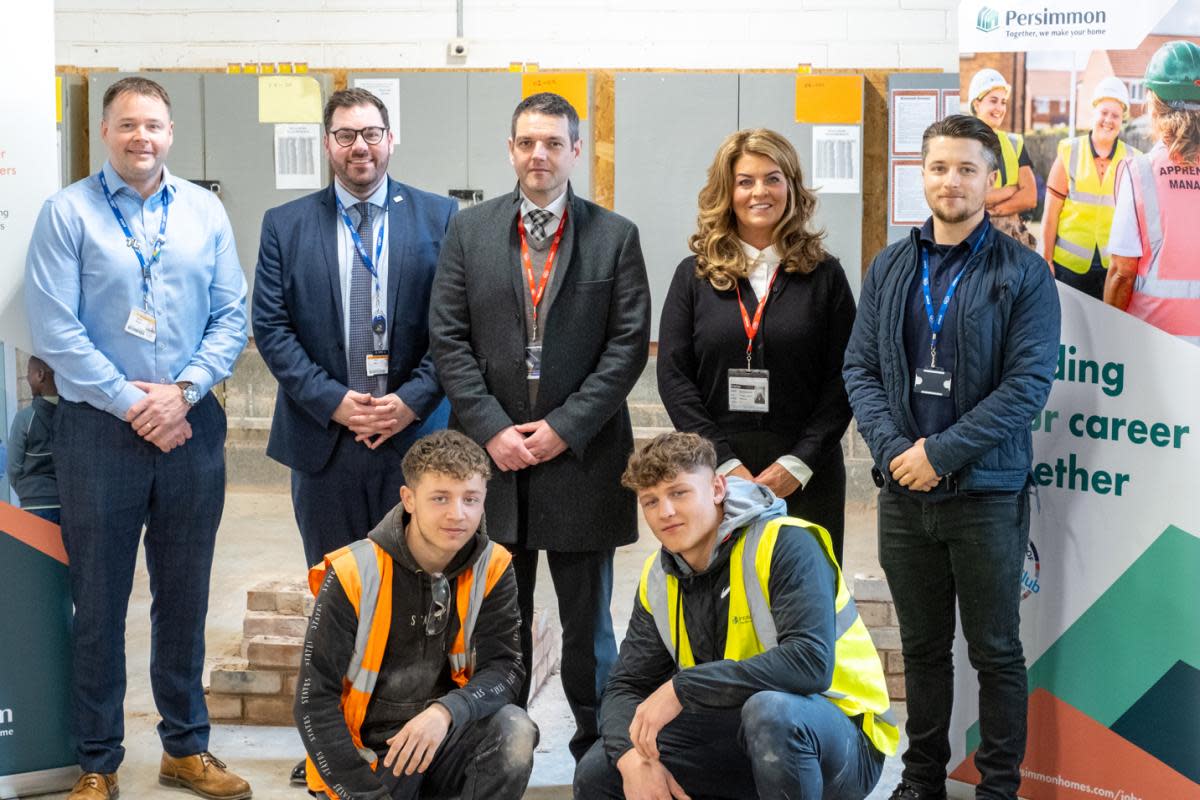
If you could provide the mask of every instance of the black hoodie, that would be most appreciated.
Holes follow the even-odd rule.
[[[361,732],[364,745],[382,755],[387,749],[386,740],[434,701],[446,706],[452,716],[451,728],[489,716],[514,701],[525,674],[519,648],[519,615],[515,577],[510,565],[483,602],[472,639],[477,658],[475,671],[467,686],[460,688],[452,681],[447,655],[459,628],[454,580],[476,560],[489,539],[482,529],[460,550],[444,572],[451,583],[451,607],[445,631],[432,637],[425,634],[425,616],[431,607],[431,577],[417,565],[404,539],[408,517],[398,504],[368,536],[393,558],[393,606],[387,646]],[[354,647],[359,620],[335,573],[330,568],[318,595],[306,636],[294,712],[304,745],[326,782],[342,796],[359,800],[384,800],[390,796],[353,744],[340,705],[343,681]]]

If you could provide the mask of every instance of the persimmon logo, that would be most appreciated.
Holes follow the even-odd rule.
[[[977,29],[983,33],[987,33],[993,31],[1000,25],[999,12],[984,5],[980,10],[977,16]]]

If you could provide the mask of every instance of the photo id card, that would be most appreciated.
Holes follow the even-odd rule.
[[[932,368],[918,368],[915,373],[914,390],[920,394],[938,397],[950,397],[952,377],[951,373],[944,370]]]
[[[540,375],[542,351],[542,344],[528,344],[525,349],[525,357],[527,372],[527,380],[540,380]]]
[[[730,411],[739,411],[759,413],[767,413],[769,409],[769,371],[760,369],[729,369],[728,374],[728,407]]]
[[[130,334],[151,343],[156,341],[156,319],[150,312],[134,307],[130,312],[124,330]]]
[[[387,350],[375,351],[366,355],[365,367],[367,376],[374,376],[387,375],[389,362],[389,354]]]

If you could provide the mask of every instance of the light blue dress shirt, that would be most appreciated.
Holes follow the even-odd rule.
[[[375,312],[386,316],[389,254],[388,231],[384,229],[384,222],[387,215],[389,182],[386,177],[366,201],[377,208],[372,226],[372,243],[368,254],[374,259],[380,234],[385,236],[377,269],[380,288],[379,300],[382,307]],[[343,336],[349,369],[350,318],[349,313],[352,270],[355,249],[352,238],[339,213],[337,221],[339,275],[343,316]],[[361,201],[348,191],[335,179],[333,184],[336,195],[343,205],[356,229],[361,220],[358,211],[353,207]],[[382,337],[375,335],[376,349],[386,349],[387,334]],[[388,320],[389,331],[393,321]]]
[[[162,187],[166,185],[171,205],[161,258],[152,268],[148,309],[156,319],[156,339],[152,343],[124,331],[131,309],[143,309],[141,268],[105,198],[98,175],[92,175],[61,190],[46,201],[37,219],[27,257],[25,296],[35,353],[53,367],[60,396],[70,401],[84,402],[121,418],[145,393],[129,382],[136,380],[160,383],[191,381],[203,395],[229,375],[247,340],[246,281],[237,256],[232,229],[222,204],[210,191],[173,176],[164,168],[161,186],[145,201],[106,162],[103,168],[107,183],[135,238],[141,239],[145,253],[158,233],[162,214]]]

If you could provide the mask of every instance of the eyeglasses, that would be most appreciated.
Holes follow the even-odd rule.
[[[353,144],[360,134],[367,145],[375,145],[380,143],[388,129],[373,126],[360,129],[341,128],[330,132],[337,144],[343,147],[349,147]]]
[[[427,636],[434,636],[443,632],[446,628],[449,615],[450,590],[449,582],[443,573],[431,573],[431,604],[425,619],[425,631]]]

